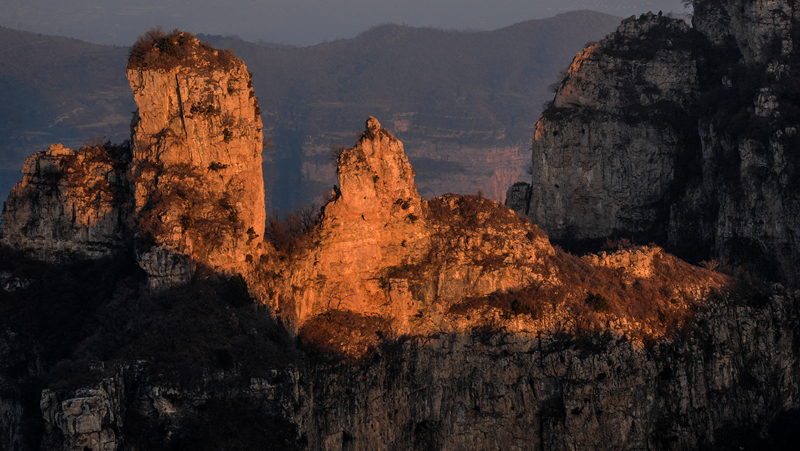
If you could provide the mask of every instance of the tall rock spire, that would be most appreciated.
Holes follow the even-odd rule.
[[[134,186],[134,210],[132,221],[144,239],[137,248],[140,263],[154,279],[155,286],[162,277],[167,285],[178,273],[188,277],[192,270],[169,268],[179,261],[201,264],[215,270],[236,271],[247,261],[253,258],[255,238],[263,235],[265,216],[261,153],[263,149],[262,123],[250,76],[244,63],[225,50],[213,50],[188,33],[174,33],[168,36],[152,31],[137,43],[128,65],[127,75],[139,108],[133,122],[133,157],[128,175]]]

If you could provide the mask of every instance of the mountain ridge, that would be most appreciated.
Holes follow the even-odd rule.
[[[335,174],[327,156],[330,146],[346,144],[352,136],[341,131],[360,127],[356,118],[375,114],[384,118],[386,126],[420,152],[410,157],[421,174],[431,173],[419,180],[424,197],[451,191],[474,192],[481,188],[494,198],[502,198],[506,185],[524,175],[526,137],[535,122],[541,104],[547,98],[546,89],[563,65],[590,39],[598,39],[618,24],[618,17],[584,12],[525,22],[523,27],[508,27],[496,32],[470,33],[408,28],[406,44],[377,48],[366,39],[352,38],[308,47],[272,49],[232,38],[207,37],[216,47],[228,47],[249,62],[257,95],[262,99],[262,119],[275,147],[265,153],[265,172],[273,182],[267,185],[267,208],[289,208],[312,202],[335,183]],[[61,80],[56,73],[53,88],[40,99],[33,95],[43,84],[25,85],[48,71],[46,60],[36,67],[21,66],[28,76],[11,79],[9,66],[0,66],[0,81],[5,80],[20,113],[0,124],[8,137],[0,146],[0,160],[6,161],[0,189],[8,190],[19,166],[27,155],[57,142],[76,149],[87,139],[100,134],[117,143],[126,138],[133,102],[125,82],[113,68],[75,53],[62,52],[66,61]],[[548,51],[515,51],[537,44],[519,33],[538,25],[555,24],[545,37],[566,31],[570,16],[586,20],[567,33],[573,35]],[[112,55],[106,59],[123,68],[127,48],[88,47]],[[99,98],[96,90],[66,85],[66,79],[78,79],[101,86],[117,79]],[[473,158],[485,161],[492,148],[498,157],[488,163],[493,171],[469,163]],[[116,126],[87,126],[100,123],[112,117]],[[450,51],[448,47],[467,45],[472,51]],[[28,42],[36,42],[38,35],[26,34]],[[541,67],[528,58],[546,59]],[[434,175],[448,169],[439,182]],[[91,71],[82,77],[81,68]],[[53,128],[47,127],[63,117]]]
[[[29,158],[25,175],[3,214],[16,236],[34,238],[34,247],[5,236],[0,246],[0,444],[12,450],[122,451],[184,449],[429,449],[724,449],[746,437],[762,447],[784,438],[770,426],[798,420],[800,291],[687,264],[655,245],[635,246],[622,240],[607,243],[607,251],[578,257],[553,246],[542,230],[510,209],[480,195],[421,196],[403,143],[371,115],[351,146],[335,150],[337,183],[319,212],[270,223],[263,236],[246,221],[263,220],[257,171],[263,131],[250,77],[241,61],[203,46],[188,34],[153,31],[131,59],[127,76],[140,104],[131,147],[99,145],[72,151],[56,145]],[[94,255],[96,240],[83,240],[109,205],[137,214],[120,236],[109,236],[119,251]],[[72,246],[85,254],[58,266],[35,260],[38,243],[48,253]],[[663,20],[652,15],[625,21],[619,31],[635,37]],[[54,205],[65,214],[25,214],[24,205]],[[108,202],[112,181],[128,187]],[[77,233],[53,235],[59,224],[67,224]],[[96,165],[74,164],[82,157]]]

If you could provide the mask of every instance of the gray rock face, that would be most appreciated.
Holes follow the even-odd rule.
[[[98,450],[135,449],[147,435],[162,447],[177,443],[196,424],[209,424],[207,433],[223,434],[218,424],[204,423],[202,419],[212,414],[206,406],[238,399],[240,411],[265,420],[258,430],[283,429],[269,441],[280,449],[353,450],[427,449],[448,450],[550,449],[683,450],[706,446],[713,448],[742,429],[769,423],[778,413],[797,407],[800,382],[795,335],[798,325],[797,296],[777,293],[757,305],[725,298],[698,315],[694,334],[665,343],[643,345],[612,334],[575,339],[519,334],[443,334],[436,337],[407,339],[385,347],[365,365],[315,364],[273,372],[271,377],[238,384],[228,376],[210,374],[202,387],[192,388],[149,382],[144,371],[126,368],[124,377],[107,380],[97,386],[58,396],[45,390],[41,403],[48,430],[53,441],[50,449],[76,449],[77,444]],[[236,416],[235,437],[251,437],[248,423]],[[125,425],[135,417],[138,435]]]
[[[694,2],[693,25],[715,45],[722,45],[732,41],[741,53],[746,63],[768,63],[776,51],[783,56],[788,56],[793,52],[796,45],[792,37],[800,12],[793,1],[781,0],[731,0],[719,1],[705,0]]]
[[[663,234],[664,214],[659,203],[676,182],[676,166],[681,153],[689,144],[676,111],[683,111],[694,102],[693,97],[698,87],[697,66],[691,46],[694,34],[684,22],[650,14],[636,20],[627,18],[617,31],[601,42],[587,48],[575,58],[551,105],[543,114],[536,128],[533,145],[532,186],[528,215],[553,238],[589,238],[607,236],[623,232],[647,235]]]
[[[651,15],[625,20],[618,31],[597,45],[589,47],[576,57],[550,108],[541,117],[533,137],[533,176],[528,215],[554,239],[593,239],[616,235],[663,242],[684,256],[699,259],[719,258],[748,267],[774,279],[794,284],[800,271],[800,251],[795,238],[800,231],[800,197],[793,181],[800,172],[800,161],[793,156],[798,145],[797,87],[792,82],[800,56],[793,33],[798,19],[793,1],[695,1],[694,30],[677,21]]]
[[[524,215],[527,215],[530,202],[531,188],[530,184],[523,182],[518,182],[511,186],[506,193],[505,205],[514,210]]]
[[[21,404],[17,401],[13,399],[7,399],[4,397],[0,397],[0,431],[2,431],[2,435],[0,435],[0,448],[11,451],[15,451],[23,449],[22,444],[22,419],[24,410]]]
[[[46,426],[46,437],[65,437],[59,449],[74,451],[84,451],[88,449],[95,451],[117,451],[121,441],[117,435],[122,425],[122,418],[125,407],[122,398],[122,381],[119,376],[105,380],[93,387],[89,387],[78,390],[66,398],[50,390],[43,390],[40,405]],[[58,438],[53,438],[52,441],[59,442]]]

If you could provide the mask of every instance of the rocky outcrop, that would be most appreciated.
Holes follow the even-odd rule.
[[[551,105],[543,114],[536,127],[533,143],[532,186],[527,214],[554,239],[584,239],[626,233],[638,236],[665,237],[668,212],[662,207],[665,200],[680,182],[676,173],[683,153],[692,148],[691,134],[686,133],[683,114],[692,107],[698,86],[698,67],[693,46],[695,33],[682,21],[650,14],[638,19],[626,19],[618,30],[599,43],[587,48],[576,56]]]
[[[797,89],[792,82],[800,56],[796,49],[797,12],[792,1],[695,1],[694,31],[677,21],[650,15],[625,20],[619,30],[597,45],[588,48],[576,57],[552,104],[541,116],[533,138],[533,175],[528,215],[555,239],[598,239],[614,235],[664,243],[685,257],[698,260],[717,258],[793,285],[800,273],[800,256],[795,240],[800,222],[800,199],[792,182],[800,169],[794,150],[798,145]]]
[[[263,142],[260,110],[253,92],[251,78],[244,63],[227,53],[209,48],[189,34],[180,33],[140,44],[128,65],[128,78],[139,108],[133,122],[133,154],[128,176],[133,182],[133,222],[141,233],[151,235],[157,246],[187,256],[195,262],[215,270],[241,272],[247,260],[259,256],[252,240],[263,235],[265,216],[261,156]],[[165,267],[155,269],[159,262],[175,263],[173,258],[150,259],[144,268],[156,270],[158,277],[175,270]],[[155,252],[146,246],[138,251],[144,255]]]
[[[529,161],[529,146],[518,136],[513,139],[504,135],[505,131],[500,123],[493,124],[498,130],[472,132],[435,127],[430,116],[422,117],[413,112],[391,114],[388,121],[384,119],[384,127],[404,142],[407,156],[414,166],[416,173],[415,182],[422,198],[428,199],[448,193],[475,194],[478,190],[487,198],[502,202],[505,198],[507,187],[525,176]],[[286,186],[268,186],[267,190],[272,193],[274,206],[288,198],[297,204],[309,202],[328,190],[330,185],[337,183],[335,165],[331,165],[330,156],[331,146],[319,142],[345,142],[351,138],[350,134],[327,132],[320,136],[308,135],[302,143],[302,162],[298,163],[302,186],[293,193],[284,193]],[[276,148],[268,151],[272,158],[282,158],[279,154],[283,149]],[[468,124],[446,125],[454,127],[467,127],[477,120],[469,117]],[[471,140],[472,133],[483,138]],[[309,133],[323,133],[315,128]],[[522,125],[516,124],[515,128],[522,129]],[[527,129],[534,125],[532,120]]]
[[[783,56],[789,56],[795,51],[796,39],[793,35],[797,26],[796,22],[800,13],[793,1],[777,0],[734,0],[716,1],[703,0],[693,2],[694,11],[693,24],[713,45],[723,46],[731,44],[735,45],[747,64],[767,64],[777,53]]]
[[[123,387],[121,377],[117,376],[105,380],[93,387],[83,388],[72,393],[70,398],[62,399],[63,395],[50,390],[43,390],[40,405],[45,424],[45,443],[65,451],[83,451],[87,449],[95,451],[116,451],[123,440],[118,435],[122,426],[125,406],[123,402]]]
[[[776,410],[795,408],[798,383],[797,352],[792,342],[798,318],[794,299],[777,295],[760,307],[749,306],[727,300],[697,318],[698,332],[693,338],[645,347],[619,337],[601,335],[574,341],[547,336],[515,333],[447,335],[403,341],[381,355],[381,359],[364,370],[324,369],[314,373],[315,408],[325,411],[308,426],[310,449],[336,449],[344,443],[357,450],[390,443],[399,448],[455,450],[462,449],[554,449],[681,450],[741,443],[747,434],[757,437],[759,432],[745,429],[772,420]],[[352,393],[343,400],[340,393]]]
[[[4,446],[61,450],[215,449],[569,449],[674,450],[721,447],[741,430],[769,441],[768,424],[798,407],[799,292],[753,284],[685,263],[656,246],[629,247],[620,240],[617,251],[576,257],[552,246],[542,230],[508,208],[480,196],[446,195],[426,201],[419,195],[403,145],[372,116],[354,146],[337,155],[339,183],[318,218],[286,245],[258,240],[261,229],[241,229],[257,219],[258,192],[244,185],[260,152],[254,99],[240,92],[247,80],[241,63],[197,44],[189,35],[151,36],[134,48],[129,74],[140,104],[130,164],[123,165],[132,211],[126,223],[136,231],[137,262],[148,274],[98,263],[92,274],[124,273],[124,280],[90,290],[94,280],[71,281],[43,294],[44,281],[4,252],[0,257],[3,280],[31,281],[2,292],[0,323],[0,424]],[[628,131],[656,129],[664,104],[683,109],[694,104],[688,79],[638,99],[648,106],[617,117],[599,100],[604,88],[583,76],[579,67],[606,64],[598,49],[621,63],[646,40],[663,38],[681,50],[691,32],[681,24],[651,15],[623,25],[614,47],[594,46],[575,65],[551,114],[579,108],[603,113],[606,123],[625,122]],[[680,164],[667,161],[642,168],[625,163],[638,182],[668,180],[660,189],[673,192]],[[246,278],[191,277],[196,264],[222,273],[250,269]],[[626,66],[639,80],[657,76],[659,66],[645,60]],[[610,103],[624,108],[631,95],[622,88],[607,93]],[[152,293],[140,287],[165,288],[178,282],[189,282],[185,288]],[[666,53],[660,64],[675,70],[688,62],[671,59]],[[222,113],[236,117],[242,130],[231,130]],[[774,103],[766,93],[760,102],[764,114]],[[38,307],[52,303],[62,308],[54,315]],[[517,199],[528,196],[527,186],[519,185]]]
[[[743,292],[731,278],[686,264],[656,247],[637,247],[577,258],[552,247],[544,233],[509,209],[477,196],[448,195],[428,201],[419,198],[402,144],[370,116],[357,144],[338,155],[340,181],[317,224],[290,253],[279,247],[258,259],[251,287],[271,309],[266,312],[253,305],[236,307],[224,294],[198,307],[186,321],[204,323],[204,313],[215,319],[208,331],[258,320],[258,328],[242,327],[240,346],[253,346],[273,367],[254,371],[251,361],[233,360],[232,350],[192,335],[185,346],[210,349],[202,368],[165,365],[162,352],[147,360],[88,363],[93,370],[68,383],[81,388],[35,390],[43,423],[42,448],[56,450],[121,450],[215,447],[298,449],[661,449],[714,448],[733,431],[751,427],[758,435],[779,415],[797,407],[797,295],[779,287]],[[13,393],[0,396],[7,427],[19,435],[28,395]],[[125,300],[122,289],[100,311],[103,322],[128,324],[124,304],[140,304],[135,297]],[[282,332],[262,327],[275,314],[290,327],[289,357],[275,358],[275,341]],[[115,332],[114,340],[152,340],[153,325],[139,331]],[[106,340],[102,334],[78,341],[81,355],[92,357],[92,343]],[[162,297],[132,312],[141,315],[170,300]],[[11,370],[0,366],[0,385],[11,380]],[[170,344],[188,339],[168,327]],[[140,344],[128,347],[129,355],[145,355]],[[0,350],[11,350],[8,333],[0,340]],[[19,366],[8,351],[9,368]]]
[[[440,321],[429,322],[430,317],[420,312],[444,311],[465,297],[485,295],[500,290],[519,288],[537,277],[531,267],[553,251],[546,238],[507,209],[488,199],[450,195],[428,201],[421,199],[414,183],[414,173],[405,155],[402,144],[374,118],[367,119],[365,131],[354,147],[342,151],[338,158],[339,187],[335,187],[331,200],[324,208],[318,225],[309,236],[307,249],[287,262],[271,262],[267,272],[273,274],[267,282],[271,305],[298,326],[311,319],[335,311],[348,311],[389,321],[392,334],[403,334],[415,330],[421,332],[444,327]]]
[[[715,5],[704,1],[700,6],[701,15],[696,19],[697,28],[715,45],[714,51],[727,56],[709,79],[701,99],[706,110],[696,125],[703,152],[698,159],[700,172],[680,203],[673,206],[670,215],[670,244],[691,243],[696,247],[710,242],[712,256],[740,265],[774,279],[796,286],[800,269],[800,254],[796,238],[800,229],[800,196],[795,181],[800,173],[800,161],[796,156],[800,144],[796,132],[800,124],[800,116],[797,112],[799,91],[794,81],[799,72],[800,50],[797,32],[800,13],[792,1],[746,2],[728,1]],[[733,97],[731,103],[722,100]]]
[[[166,37],[154,32],[142,39],[132,51],[127,74],[139,109],[133,119],[132,147],[103,145],[71,151],[58,145],[30,157],[25,164],[23,181],[15,187],[3,210],[3,242],[44,260],[55,261],[71,258],[100,258],[121,250],[135,248],[141,266],[150,276],[150,288],[164,288],[189,281],[197,266],[221,273],[244,273],[261,254],[265,220],[264,195],[261,162],[263,143],[260,112],[246,65],[229,52],[213,50],[189,34],[177,32]]]
[[[384,268],[417,258],[427,246],[429,231],[424,217],[427,204],[418,194],[413,179],[414,173],[403,151],[403,145],[371,116],[366,123],[366,129],[354,147],[342,151],[337,157],[340,184],[334,188],[330,202],[324,207],[318,224],[301,255],[286,263],[275,262],[281,274],[280,280],[274,281],[288,299],[280,299],[276,296],[270,301],[276,310],[300,323],[310,316],[339,308],[374,314],[387,300],[380,283],[380,271]]]
[[[3,225],[2,242],[14,248],[26,251],[40,259],[55,262],[70,258],[97,258],[106,256],[123,247],[125,241],[128,189],[125,169],[126,157],[102,146],[89,146],[76,150],[65,149],[60,145],[53,145],[46,151],[38,152],[27,159],[23,168],[23,180],[15,186],[3,209]]]

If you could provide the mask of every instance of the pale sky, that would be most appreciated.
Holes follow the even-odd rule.
[[[194,33],[219,34],[234,34],[250,41],[262,41],[300,45],[309,45],[341,38],[350,38],[373,26],[387,22],[450,29],[493,30],[526,20],[550,17],[566,11],[587,9],[625,17],[650,11],[685,12],[679,0],[229,0],[225,1],[199,0],[0,0],[0,26],[45,34],[61,35],[101,44],[131,45],[137,37],[153,26],[160,25],[166,30],[177,28]]]

